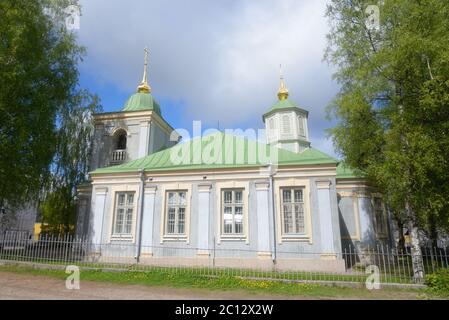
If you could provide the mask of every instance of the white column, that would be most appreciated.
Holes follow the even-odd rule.
[[[270,213],[269,190],[269,182],[256,182],[257,213],[257,222],[258,252],[259,257],[271,258],[270,237]]]
[[[331,208],[330,193],[330,181],[317,181],[318,197],[318,202],[320,222],[321,244],[321,256],[324,258],[328,257],[331,258],[335,258],[334,237],[334,232],[333,228]]]
[[[100,246],[103,241],[102,237],[103,231],[103,224],[105,212],[105,207],[108,188],[104,187],[96,187],[94,193],[95,191],[94,200],[94,206],[92,214],[93,215],[91,232],[90,237],[93,247],[94,252],[100,252]]]
[[[149,143],[150,121],[146,120],[147,121],[142,121],[140,124],[139,144],[138,153],[138,158],[142,158],[148,155],[149,145]]]
[[[211,184],[202,184],[198,186],[198,242],[197,246],[199,247],[197,254],[200,255],[209,255],[209,246],[210,224],[210,204]]]
[[[144,199],[143,215],[142,226],[142,246],[141,251],[143,257],[147,256],[151,256],[153,252],[153,240],[154,222],[155,200],[157,186],[145,186]]]

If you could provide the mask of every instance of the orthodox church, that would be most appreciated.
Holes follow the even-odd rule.
[[[115,256],[120,249],[120,256],[144,263],[173,263],[191,265],[208,265],[213,260],[215,266],[271,268],[275,262],[278,269],[340,271],[345,269],[342,253],[350,245],[360,250],[377,244],[391,242],[390,218],[381,198],[362,177],[357,175],[335,159],[314,148],[309,141],[308,112],[289,99],[289,94],[282,76],[276,102],[261,116],[266,130],[266,142],[217,131],[213,134],[182,141],[180,134],[163,118],[163,109],[154,98],[147,77],[147,52],[143,80],[120,111],[96,114],[90,178],[90,183],[78,187],[78,213],[77,234],[89,237],[92,246],[91,253],[101,259]]]

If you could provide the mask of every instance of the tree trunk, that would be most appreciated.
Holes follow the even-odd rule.
[[[404,223],[402,220],[398,219],[397,218],[398,233],[399,237],[397,247],[398,245],[398,250],[400,253],[404,253],[406,252],[405,247],[404,227]]]
[[[424,280],[424,271],[423,258],[420,243],[418,228],[416,221],[415,216],[412,211],[408,202],[406,202],[406,211],[409,218],[409,229],[411,244],[411,256],[412,260],[413,272],[415,282],[420,283]]]

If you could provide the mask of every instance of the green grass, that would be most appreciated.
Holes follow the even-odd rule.
[[[0,259],[7,260],[11,262],[15,261],[48,265],[62,266],[72,264],[79,266],[81,268],[100,269],[113,269],[125,271],[140,271],[149,272],[158,271],[171,273],[179,272],[221,277],[234,277],[239,276],[249,278],[272,279],[282,280],[301,281],[307,280],[312,281],[347,282],[352,282],[365,283],[366,276],[364,268],[353,268],[356,273],[351,274],[312,272],[298,271],[265,271],[249,269],[223,268],[199,267],[192,266],[186,267],[163,267],[131,263],[116,263],[79,261],[63,262],[59,259],[43,258],[29,258],[21,256],[4,255],[0,255]],[[381,281],[385,283],[408,284],[413,284],[413,277],[409,276],[404,273],[386,272],[382,269],[381,276]]]
[[[134,271],[106,272],[95,270],[81,270],[81,281],[95,281],[127,285],[141,285],[155,287],[161,287],[184,288],[213,291],[240,291],[248,294],[278,296],[321,298],[346,298],[369,299],[420,299],[433,297],[421,289],[384,289],[371,291],[364,288],[359,288],[332,286],[325,286],[316,284],[244,279],[233,276],[208,276],[186,271],[178,271],[171,269],[159,269],[145,272]],[[15,265],[0,266],[0,271],[12,272],[57,278],[62,280],[67,278],[67,274],[62,270],[38,269]]]

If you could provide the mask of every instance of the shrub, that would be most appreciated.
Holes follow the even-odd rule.
[[[426,276],[426,283],[432,293],[435,293],[441,295],[449,296],[449,268],[444,268],[446,269],[440,269],[433,273]]]

